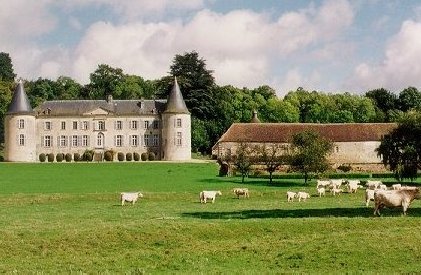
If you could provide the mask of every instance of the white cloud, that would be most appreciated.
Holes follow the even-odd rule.
[[[411,20],[407,20],[402,23],[400,31],[396,35],[391,38],[386,47],[384,60],[379,64],[371,64],[363,63],[358,65],[355,69],[353,77],[349,81],[350,85],[364,90],[382,87],[395,91],[399,91],[404,88],[410,86],[421,86],[421,62],[419,62],[421,54],[421,39],[419,35],[421,32],[421,22],[416,22]]]

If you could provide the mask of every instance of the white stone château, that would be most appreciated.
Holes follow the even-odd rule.
[[[21,80],[18,84],[5,117],[5,161],[18,162],[39,162],[39,154],[73,154],[77,153],[81,155],[88,150],[94,151],[96,160],[100,160],[106,151],[111,150],[116,153],[136,153],[153,152],[158,160],[178,161],[191,159],[191,117],[181,93],[179,86],[175,77],[173,87],[167,100],[113,100],[112,96],[108,96],[106,100],[76,100],[46,101],[32,110]]]

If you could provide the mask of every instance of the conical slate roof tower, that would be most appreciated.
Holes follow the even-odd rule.
[[[29,100],[25,91],[23,83],[20,79],[16,88],[12,98],[11,104],[10,104],[8,109],[7,114],[32,114],[33,110],[30,104]]]
[[[175,76],[173,87],[168,97],[166,109],[165,109],[164,113],[169,113],[190,114],[190,113],[187,108],[181,92],[177,81],[177,78]]]

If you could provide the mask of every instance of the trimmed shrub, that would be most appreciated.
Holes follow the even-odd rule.
[[[146,161],[148,158],[148,154],[144,152],[144,153],[141,154],[141,159],[142,161]]]
[[[66,162],[71,162],[72,160],[72,154],[70,153],[66,153],[65,158]]]
[[[94,152],[91,150],[86,150],[83,155],[82,157],[84,161],[91,161],[93,160]]]
[[[120,152],[118,152],[117,157],[119,161],[124,161],[124,153]]]
[[[134,154],[133,152],[133,157],[135,161],[139,161],[140,160],[140,156],[139,153],[135,152]]]
[[[75,162],[81,161],[82,159],[81,160],[81,155],[78,153],[74,153],[74,158],[73,158]]]
[[[55,157],[53,153],[49,153],[47,156],[48,160],[48,162],[53,162],[54,161],[54,157]]]
[[[149,152],[148,156],[148,160],[150,161],[154,161],[155,159],[155,153],[153,152]]]
[[[62,162],[64,159],[64,154],[62,153],[57,153],[56,156],[56,161],[58,162]]]
[[[133,157],[132,153],[126,153],[126,161],[132,161]]]
[[[40,163],[41,162],[45,162],[46,160],[46,155],[43,153],[42,152],[39,156]]]
[[[104,157],[105,161],[113,161],[114,157],[114,155],[113,151],[109,150],[104,153]]]

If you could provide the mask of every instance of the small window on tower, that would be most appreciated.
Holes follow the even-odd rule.
[[[20,129],[24,129],[25,125],[24,120],[23,119],[19,119],[18,124],[18,128]]]

